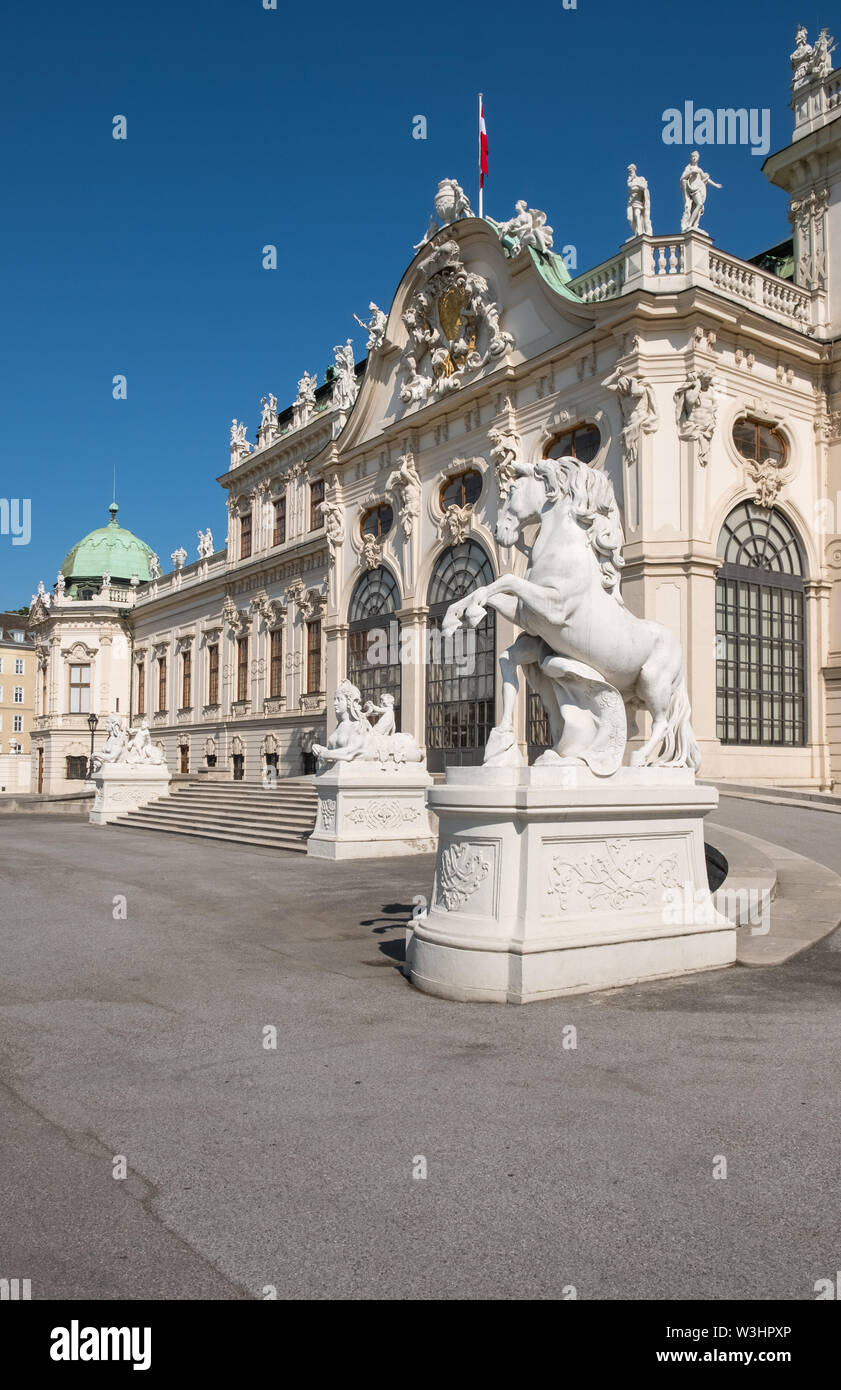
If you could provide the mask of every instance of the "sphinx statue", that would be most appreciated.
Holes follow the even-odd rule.
[[[338,762],[376,763],[382,770],[406,763],[423,763],[423,755],[414,738],[409,734],[396,732],[393,696],[386,693],[381,696],[379,706],[369,702],[363,707],[360,691],[346,678],[337,687],[334,698],[334,709],[339,722],[325,745],[313,744],[313,750],[323,767]],[[372,715],[380,715],[374,724],[370,723]]]

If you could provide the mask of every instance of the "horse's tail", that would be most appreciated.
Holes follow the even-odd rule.
[[[667,714],[668,723],[663,745],[657,763],[688,768],[696,771],[700,768],[701,760],[700,748],[695,737],[691,722],[691,710],[682,665],[675,674]]]

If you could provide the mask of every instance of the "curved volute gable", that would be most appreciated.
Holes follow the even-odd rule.
[[[493,227],[478,218],[468,218],[444,227],[414,258],[400,282],[390,309],[383,345],[371,354],[353,413],[335,445],[334,461],[397,426],[398,431],[419,427],[436,413],[437,407],[451,408],[491,381],[503,379],[506,369],[532,358],[588,330],[597,316],[592,306],[577,303],[571,293],[555,289],[538,268],[536,254],[527,249],[512,259],[506,254]],[[410,333],[404,318],[429,305],[436,320],[440,310],[441,286],[461,270],[467,273],[467,298],[474,291],[475,316],[461,320],[466,331],[463,347],[472,349],[476,357],[456,355],[456,372],[448,361],[442,374],[458,380],[458,389],[433,387],[423,399],[424,385],[418,387],[422,398],[408,401],[400,393],[411,389],[406,356],[411,352]],[[433,378],[431,354],[422,349],[417,364],[419,377]],[[450,324],[458,324],[459,292],[443,310]],[[480,366],[470,367],[475,359],[483,359]]]

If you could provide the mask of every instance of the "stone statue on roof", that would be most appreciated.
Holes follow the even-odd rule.
[[[684,203],[684,210],[681,222],[681,231],[697,230],[704,210],[708,184],[719,189],[723,186],[715,182],[710,175],[701,169],[699,162],[700,155],[696,150],[690,154],[690,161],[681,175],[680,185]]]
[[[367,351],[371,353],[380,347],[384,339],[387,321],[387,315],[372,300],[369,305],[369,310],[371,317],[367,324],[355,314],[351,315],[359,325],[368,332]]]
[[[512,254],[517,254],[528,246],[545,255],[551,250],[553,243],[553,228],[547,224],[546,214],[540,210],[528,208],[526,200],[518,200],[515,204],[515,215],[507,221],[496,225],[500,240],[513,242]]]
[[[446,178],[440,181],[434,199],[434,212],[431,216],[427,230],[421,241],[414,246],[415,252],[419,250],[443,227],[450,223],[473,215],[469,200],[457,180]]]
[[[627,185],[628,189],[627,218],[631,229],[631,237],[652,233],[652,227],[650,211],[650,196],[647,180],[638,174],[636,164],[629,164],[628,169]]]

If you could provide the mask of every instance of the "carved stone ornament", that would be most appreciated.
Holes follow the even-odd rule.
[[[711,373],[692,371],[674,393],[676,421],[680,438],[697,442],[698,449],[698,462],[704,468],[709,462],[711,444],[716,425],[718,398],[723,389]]]
[[[490,458],[495,470],[499,498],[503,503],[506,499],[515,476],[514,461],[521,451],[521,441],[515,427],[513,410],[509,398],[506,397],[505,406],[507,418],[501,425],[489,427],[488,437],[491,447]]]
[[[431,216],[425,235],[412,249],[418,251],[445,226],[453,222],[473,215],[468,197],[455,179],[445,178],[440,181],[434,199],[434,212]]]
[[[490,864],[477,848],[464,841],[451,843],[441,854],[438,884],[437,902],[449,912],[456,910],[473,894],[489,874]]]
[[[327,599],[324,593],[315,588],[307,589],[302,579],[296,579],[288,586],[286,592],[287,603],[294,603],[305,621],[309,621],[320,616],[326,606]]]
[[[472,506],[468,505],[463,507],[453,504],[446,509],[441,524],[441,531],[442,537],[446,537],[451,545],[457,545],[464,542],[470,529],[472,510]]]
[[[591,911],[616,912],[650,907],[663,897],[666,890],[682,888],[683,882],[676,853],[657,855],[628,839],[607,840],[588,854],[580,854],[572,861],[556,856],[549,874],[548,893],[557,897],[561,911],[566,911],[570,894],[584,898]]]
[[[638,460],[641,435],[654,433],[659,425],[659,414],[651,385],[644,378],[628,373],[620,364],[601,385],[615,393],[618,399],[623,419],[622,441],[626,464],[633,465]]]
[[[398,467],[387,479],[387,488],[396,492],[398,500],[398,511],[403,533],[407,540],[411,535],[420,512],[421,482],[411,453],[407,453],[398,458]]]
[[[238,610],[231,595],[227,595],[223,603],[222,614],[224,622],[235,636],[241,636],[247,631],[248,619],[246,612]]]
[[[371,570],[379,567],[382,562],[383,547],[381,542],[375,537],[367,534],[362,538],[361,553],[361,560],[367,570]]]
[[[489,361],[503,357],[513,345],[513,336],[501,329],[499,309],[491,297],[487,280],[463,267],[457,242],[447,241],[431,250],[419,269],[419,283],[403,314],[408,340],[399,365],[403,378],[399,396],[408,409],[459,389],[476,375]]]

